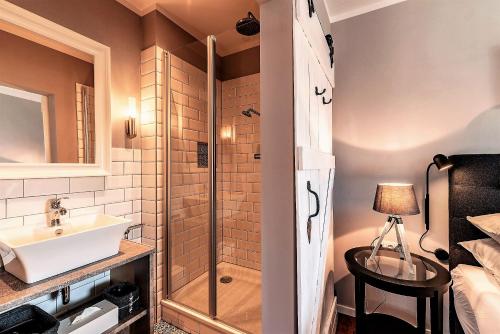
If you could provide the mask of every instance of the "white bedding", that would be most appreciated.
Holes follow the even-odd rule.
[[[485,272],[483,268],[461,264],[451,271],[453,281],[454,303],[456,312],[465,334],[494,334],[499,333],[500,303],[500,285],[498,285],[493,276]]]

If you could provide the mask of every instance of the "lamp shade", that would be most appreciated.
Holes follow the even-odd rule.
[[[420,213],[413,186],[412,184],[390,183],[382,183],[377,185],[376,195],[374,201],[373,210],[382,213],[401,216],[410,215],[415,215]]]
[[[447,169],[453,166],[453,165],[449,159],[448,158],[448,157],[442,154],[438,154],[433,157],[433,161],[436,165],[439,171],[442,171]]]

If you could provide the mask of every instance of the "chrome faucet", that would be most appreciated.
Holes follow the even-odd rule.
[[[67,197],[63,197],[65,198],[50,199],[49,202],[49,206],[50,210],[49,213],[50,225],[51,227],[60,226],[61,224],[61,217],[66,215],[68,210],[61,206],[61,200],[63,199],[67,199]]]

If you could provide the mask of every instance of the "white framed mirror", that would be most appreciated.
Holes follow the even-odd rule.
[[[109,175],[111,166],[111,121],[110,98],[110,48],[71,30],[5,1],[0,2],[0,179],[38,178]]]

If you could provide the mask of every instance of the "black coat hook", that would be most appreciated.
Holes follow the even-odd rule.
[[[323,95],[322,100],[323,104],[327,105],[331,103],[332,102],[332,98],[330,98],[327,102],[326,100],[324,96]]]
[[[320,93],[318,88],[316,85],[315,90],[315,94],[318,96],[323,95],[326,91],[326,89],[323,89]]]

